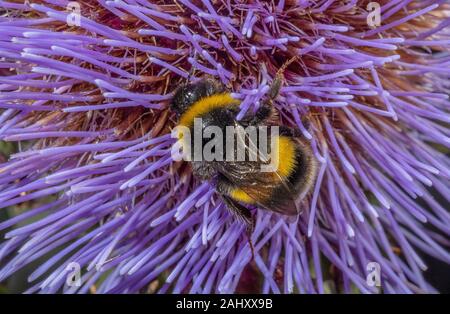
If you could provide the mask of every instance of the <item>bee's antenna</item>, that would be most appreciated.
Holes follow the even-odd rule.
[[[187,76],[185,84],[188,84],[190,81],[195,71],[195,69],[193,65],[192,65],[188,73],[188,78]]]
[[[252,216],[251,221],[249,226],[247,226],[246,233],[249,245],[251,251],[252,259],[251,259],[252,261],[255,260],[255,254],[254,247],[253,243],[252,238],[251,236],[255,226],[254,216],[253,218]]]
[[[185,85],[189,84],[190,81],[193,75],[194,75],[195,69],[194,65],[191,64],[191,67],[188,73],[188,77],[186,79]],[[197,52],[194,52],[193,60],[194,59],[195,61],[197,54]]]
[[[251,260],[253,260],[251,261],[255,260],[255,255],[254,248],[252,240],[250,236],[248,236],[248,242],[250,247],[252,258]]]

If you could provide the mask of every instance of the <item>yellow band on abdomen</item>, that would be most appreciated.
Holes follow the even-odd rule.
[[[292,138],[285,136],[278,136],[275,140],[275,147],[276,149],[274,153],[271,158],[278,158],[278,163],[276,172],[281,176],[285,178],[289,177],[295,169],[296,164],[297,162],[296,157],[296,153],[295,144]]]
[[[244,203],[250,204],[254,204],[255,202],[249,195],[242,190],[238,188],[236,188],[230,191],[230,197],[237,201]]]

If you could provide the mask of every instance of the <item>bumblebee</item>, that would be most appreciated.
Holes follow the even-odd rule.
[[[252,126],[258,127],[265,126],[279,126],[278,135],[271,137],[270,144],[274,141],[279,160],[277,168],[270,172],[261,172],[261,166],[269,161],[262,155],[258,153],[256,160],[230,161],[226,159],[209,161],[191,159],[191,163],[194,175],[202,180],[208,180],[214,184],[216,190],[230,212],[247,226],[247,230],[254,230],[254,219],[249,208],[256,207],[294,217],[300,213],[299,202],[308,192],[313,184],[317,169],[316,162],[309,146],[303,142],[302,135],[298,130],[278,125],[278,118],[277,113],[273,106],[273,102],[278,95],[281,87],[281,78],[277,75],[270,87],[268,97],[254,114],[249,114],[238,121],[236,117],[240,110],[240,101],[232,97],[230,92],[220,83],[212,78],[203,78],[196,82],[183,85],[177,89],[171,103],[171,108],[176,114],[178,118],[178,125],[189,128],[191,136],[195,136],[194,125],[194,120],[200,118],[202,130],[212,125],[226,133],[227,127],[232,126],[239,130]],[[244,142],[248,149],[251,145],[244,132]],[[243,136],[238,131],[234,137]],[[234,147],[234,154],[240,148]],[[202,145],[207,144],[202,140]]]

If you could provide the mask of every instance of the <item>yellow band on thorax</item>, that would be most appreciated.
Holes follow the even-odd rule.
[[[239,105],[240,101],[232,97],[230,93],[224,93],[220,94],[215,94],[201,99],[193,104],[186,112],[181,115],[179,124],[183,126],[190,127],[193,123],[195,118],[199,117],[209,112],[214,109],[228,106],[233,105]]]

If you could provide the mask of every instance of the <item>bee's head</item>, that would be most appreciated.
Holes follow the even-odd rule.
[[[224,87],[220,83],[213,79],[207,78],[200,80],[196,82],[183,85],[177,89],[173,98],[170,106],[172,110],[176,112],[178,116],[182,114],[193,104],[201,99],[217,93],[220,93],[224,91]]]

